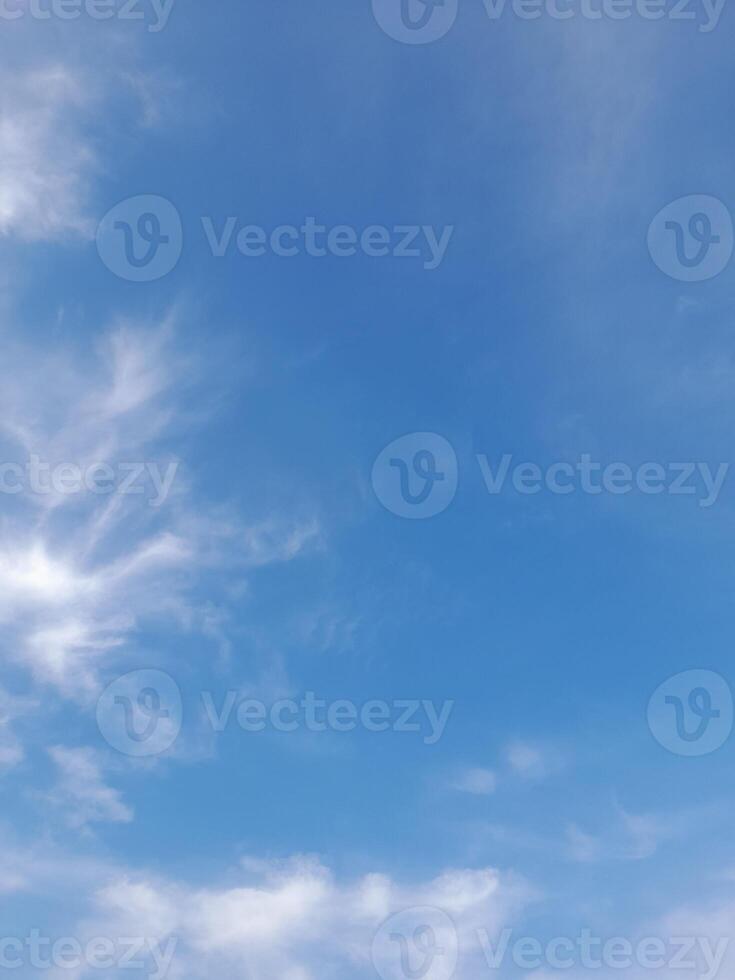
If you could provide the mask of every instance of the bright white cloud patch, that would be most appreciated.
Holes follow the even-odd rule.
[[[104,672],[113,667],[140,666],[140,654],[133,649],[136,632],[153,621],[203,635],[203,646],[214,639],[223,650],[229,647],[222,628],[227,616],[217,608],[213,596],[198,589],[200,577],[218,569],[225,584],[233,571],[243,576],[256,567],[289,561],[321,541],[318,523],[273,517],[249,524],[219,508],[213,515],[197,506],[179,470],[179,461],[160,448],[174,436],[185,414],[186,388],[191,366],[176,348],[170,319],[158,327],[117,324],[91,353],[38,355],[20,347],[7,349],[8,380],[0,395],[0,431],[4,461],[14,461],[20,492],[1,495],[5,508],[0,545],[0,635],[5,640],[8,659],[27,667],[37,683],[54,687],[65,697],[89,704],[101,689]],[[66,492],[49,477],[49,469],[71,466],[83,473],[114,472],[114,480],[102,479],[107,492]],[[32,457],[47,467],[35,487],[28,477]],[[2,755],[7,766],[18,759],[19,746],[6,740]],[[141,491],[125,485],[134,469]]]
[[[176,937],[177,949],[170,976],[247,976],[252,980],[270,980],[273,976],[311,978],[375,976],[370,954],[374,934],[388,917],[407,909],[427,906],[444,910],[456,924],[458,943],[474,938],[476,929],[498,930],[532,898],[527,884],[491,869],[449,871],[434,879],[412,885],[402,884],[385,875],[371,874],[351,883],[340,882],[325,865],[313,859],[299,858],[282,863],[247,862],[235,877],[243,880],[226,886],[199,888],[133,875],[123,877],[98,890],[95,897],[97,912],[85,925],[86,932],[108,935],[138,935],[151,937],[161,945]],[[468,962],[460,963],[459,980],[470,980],[474,967]]]
[[[7,520],[0,551],[0,626],[12,639],[16,657],[29,666],[38,681],[53,684],[66,695],[86,698],[99,689],[98,672],[127,641],[143,618],[165,616],[188,627],[198,615],[188,593],[199,569],[222,563],[246,568],[291,560],[320,537],[314,521],[301,524],[273,519],[249,528],[237,519],[209,520],[183,499],[171,480],[164,505],[152,506],[153,486],[139,494],[126,494],[121,484],[107,495],[28,491],[5,499],[17,505],[16,517]],[[52,464],[72,464],[82,470],[104,465],[116,470],[120,461],[141,467],[156,456],[159,437],[175,428],[177,401],[174,392],[179,367],[168,323],[158,329],[135,329],[124,324],[108,335],[91,366],[53,356],[40,365],[18,352],[11,380],[0,399],[10,457],[22,462],[34,453]],[[201,614],[204,633],[213,614],[210,605]],[[168,456],[162,461],[159,473],[174,473]],[[80,390],[79,377],[93,378]]]
[[[108,653],[120,647],[141,617],[157,609],[172,613],[180,602],[183,585],[175,576],[191,561],[193,546],[171,528],[173,513],[155,512],[144,498],[115,491],[102,496],[87,492],[74,496],[55,491],[39,492],[26,484],[22,495],[4,498],[16,506],[12,519],[7,517],[0,552],[0,625],[13,642],[15,656],[31,668],[37,680],[55,685],[68,696],[89,695],[98,685],[96,674]],[[33,452],[50,465],[69,464],[81,468],[143,458],[170,418],[170,408],[164,407],[160,396],[173,383],[172,360],[165,355],[166,329],[148,332],[123,327],[116,330],[102,347],[91,384],[79,390],[79,378],[85,376],[84,366],[50,357],[50,363],[34,366],[20,354],[16,357],[12,379],[2,398],[8,456],[24,466]],[[48,384],[32,384],[37,371]],[[71,506],[76,511],[70,523],[64,512]]]

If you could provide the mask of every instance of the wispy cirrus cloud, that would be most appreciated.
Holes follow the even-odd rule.
[[[16,767],[25,758],[25,751],[20,737],[15,730],[14,723],[19,719],[31,713],[39,705],[31,699],[14,696],[0,687],[0,774]]]
[[[603,830],[593,833],[584,830],[574,823],[567,828],[567,848],[569,856],[572,860],[584,863],[594,863],[604,861],[638,861],[652,857],[662,843],[682,835],[690,828],[687,814],[676,814],[632,813],[617,804],[613,814],[613,818]]]
[[[119,792],[105,783],[102,766],[95,752],[88,748],[70,748],[62,746],[54,746],[48,750],[57,770],[58,778],[55,788],[45,796],[47,801],[65,811],[67,821],[72,828],[84,828],[91,823],[106,822],[130,822],[133,818],[133,810],[124,803]]]
[[[561,753],[552,746],[535,742],[520,740],[514,740],[505,747],[504,754],[505,760],[510,769],[517,775],[528,780],[543,780],[559,772],[565,766],[565,761]]]
[[[452,783],[452,787],[458,791],[480,796],[488,796],[493,794],[497,787],[497,776],[494,771],[480,767],[470,767],[461,770]]]
[[[85,211],[85,180],[97,164],[93,143],[82,134],[81,121],[92,105],[91,90],[83,84],[73,70],[61,63],[15,73],[7,70],[2,73],[2,91],[0,98],[0,235],[17,237],[27,241],[51,240],[71,234],[90,236],[93,228]]]
[[[321,541],[319,524],[313,519],[294,520],[282,515],[245,521],[238,513],[202,509],[182,481],[170,487],[166,504],[152,508],[143,496],[124,493],[119,486],[102,496],[87,492],[71,496],[57,490],[41,494],[31,488],[6,498],[12,507],[3,522],[3,542],[0,546],[0,633],[6,637],[15,661],[28,666],[37,682],[53,685],[65,696],[88,701],[100,687],[99,671],[115,660],[123,663],[126,646],[144,621],[164,619],[187,630],[197,628],[226,645],[222,629],[226,620],[196,588],[199,575],[219,568],[225,581],[264,565],[288,562]],[[119,324],[105,335],[93,357],[50,354],[46,359],[17,347],[7,365],[12,379],[0,398],[7,458],[19,460],[34,452],[53,464],[71,463],[81,469],[149,459],[170,444],[187,413],[184,405],[194,368],[177,346],[170,317],[157,327]],[[165,455],[167,467],[173,458],[169,450]]]

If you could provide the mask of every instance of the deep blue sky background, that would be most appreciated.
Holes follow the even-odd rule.
[[[647,225],[666,202],[690,194],[711,194],[735,209],[730,10],[709,35],[690,22],[489,21],[481,3],[464,0],[451,34],[429,46],[401,46],[379,30],[367,2],[220,1],[214,6],[179,0],[165,31],[150,35],[139,25],[26,24],[1,28],[10,67],[62,61],[81,76],[93,103],[68,129],[98,160],[84,171],[83,212],[93,225],[119,200],[137,194],[163,194],[180,210],[186,237],[178,268],[157,283],[135,284],[113,277],[86,236],[67,233],[32,239],[12,227],[4,231],[7,342],[77,359],[80,392],[95,379],[94,345],[120,317],[146,332],[175,310],[174,354],[188,365],[177,384],[174,426],[156,445],[181,459],[181,480],[202,534],[224,509],[248,522],[318,521],[319,545],[263,568],[188,566],[194,606],[212,605],[222,615],[230,656],[194,625],[171,627],[146,610],[105,679],[140,666],[165,666],[185,692],[188,748],[201,737],[199,690],[314,691],[329,699],[430,698],[457,702],[446,735],[433,747],[409,735],[245,735],[237,729],[154,767],[129,767],[113,757],[105,777],[135,809],[135,820],[62,830],[39,801],[54,778],[47,744],[85,745],[111,759],[88,707],[58,697],[8,651],[5,685],[17,695],[41,697],[41,714],[22,722],[27,759],[3,778],[7,833],[203,886],[245,854],[269,858],[313,852],[345,879],[377,870],[406,881],[430,879],[447,867],[495,867],[527,877],[544,896],[525,921],[543,936],[588,925],[632,933],[683,904],[727,900],[719,874],[735,865],[730,827],[733,745],[703,759],[679,759],[654,742],[645,720],[648,698],[667,676],[698,667],[732,678],[732,489],[729,481],[714,508],[700,509],[695,498],[487,495],[474,455],[548,463],[589,453],[604,462],[730,461],[732,457],[732,266],[711,282],[688,284],[666,278],[646,252]],[[211,256],[199,221],[209,215],[219,227],[228,215],[269,229],[314,215],[323,224],[455,226],[447,256],[434,272],[409,259]],[[452,507],[429,521],[403,521],[382,508],[369,485],[373,460],[390,441],[415,430],[442,433],[458,452],[461,485]],[[455,790],[458,774],[472,766],[496,772],[497,791],[485,797]],[[538,777],[525,778],[506,759],[514,742],[533,746],[543,761]],[[569,848],[571,826],[596,840],[595,856],[584,861]],[[39,920],[37,898],[10,896],[22,919]],[[133,77],[157,109],[144,125]],[[626,819],[645,820],[645,847]],[[26,391],[34,387],[33,360],[27,361]]]

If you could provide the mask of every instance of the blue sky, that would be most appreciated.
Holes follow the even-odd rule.
[[[403,44],[380,26],[398,23],[399,1],[174,3],[163,26],[148,3],[109,19],[38,17],[38,5],[8,0],[1,12],[0,230],[4,379],[0,395],[0,477],[18,476],[18,492],[3,490],[0,553],[0,940],[108,937],[117,952],[108,966],[34,967],[25,951],[11,976],[158,976],[150,957],[133,970],[120,963],[125,936],[176,949],[164,971],[172,977],[407,979],[395,934],[404,934],[414,975],[439,980],[555,974],[553,964],[489,966],[477,934],[576,938],[584,928],[599,937],[730,939],[733,919],[731,598],[733,361],[730,316],[734,144],[728,97],[733,29],[727,8],[709,30],[707,8],[690,4],[694,18],[628,16],[557,20],[542,8],[534,21],[469,0],[427,14],[457,20],[437,39]],[[649,253],[649,228],[668,204],[684,231],[691,215],[709,218],[717,275],[689,282],[666,225]],[[219,733],[205,707],[242,701],[296,704],[296,730],[244,731],[235,709]],[[681,685],[661,690],[689,706],[685,732],[712,708],[709,748],[688,758],[672,703],[663,702],[661,729],[649,723],[649,701],[660,686],[689,670]],[[159,709],[167,712],[159,750],[132,755],[121,709],[143,675],[162,700],[136,702],[138,734]],[[105,467],[107,491],[40,491],[27,477],[31,457],[52,469]],[[354,731],[311,730],[299,704],[307,695],[355,706]],[[398,497],[401,459],[417,495],[427,458],[445,478],[425,489],[449,498],[425,519]],[[300,228],[311,218],[326,231],[344,225],[355,255],[309,254]],[[170,270],[139,282],[123,250],[126,225],[140,258],[150,232]],[[576,464],[620,465],[629,492],[584,492]],[[235,243],[245,225],[262,229],[265,255],[244,256]],[[715,979],[702,958],[682,971],[667,959],[658,976]],[[360,712],[370,700],[386,706],[389,731],[369,731]],[[537,492],[519,492],[513,474],[520,463],[538,468]],[[234,231],[225,255],[214,255],[202,220],[220,236],[232,217]],[[494,475],[507,455],[509,476],[497,494],[487,490],[482,461]],[[661,466],[661,493],[640,490],[642,467]],[[545,481],[550,467],[563,465],[570,492],[554,492]],[[421,927],[442,947],[422,973]],[[275,255],[270,234],[280,226],[298,254]],[[369,255],[362,236],[372,226],[391,255]],[[396,723],[406,701],[420,730]],[[393,254],[409,233],[420,255]],[[565,972],[578,980],[590,970],[577,959]],[[691,492],[671,492],[677,466]],[[640,980],[653,971],[638,964],[622,971]],[[729,947],[716,972],[732,969]],[[126,474],[143,493],[122,490]]]

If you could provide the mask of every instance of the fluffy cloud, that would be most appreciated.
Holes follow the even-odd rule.
[[[371,874],[352,882],[340,882],[329,869],[315,859],[299,858],[280,863],[245,861],[229,886],[197,888],[143,876],[126,875],[98,890],[95,896],[96,914],[84,923],[84,933],[111,936],[144,936],[162,945],[175,938],[178,946],[170,977],[219,975],[246,976],[251,980],[265,980],[275,976],[298,978],[369,977],[376,975],[371,960],[372,939],[386,918],[409,909],[441,909],[455,924],[459,947],[476,948],[475,930],[483,927],[493,933],[530,900],[532,892],[524,882],[490,868],[475,870],[452,870],[424,883],[404,885],[383,874]],[[473,976],[471,963],[460,958],[458,980]]]

